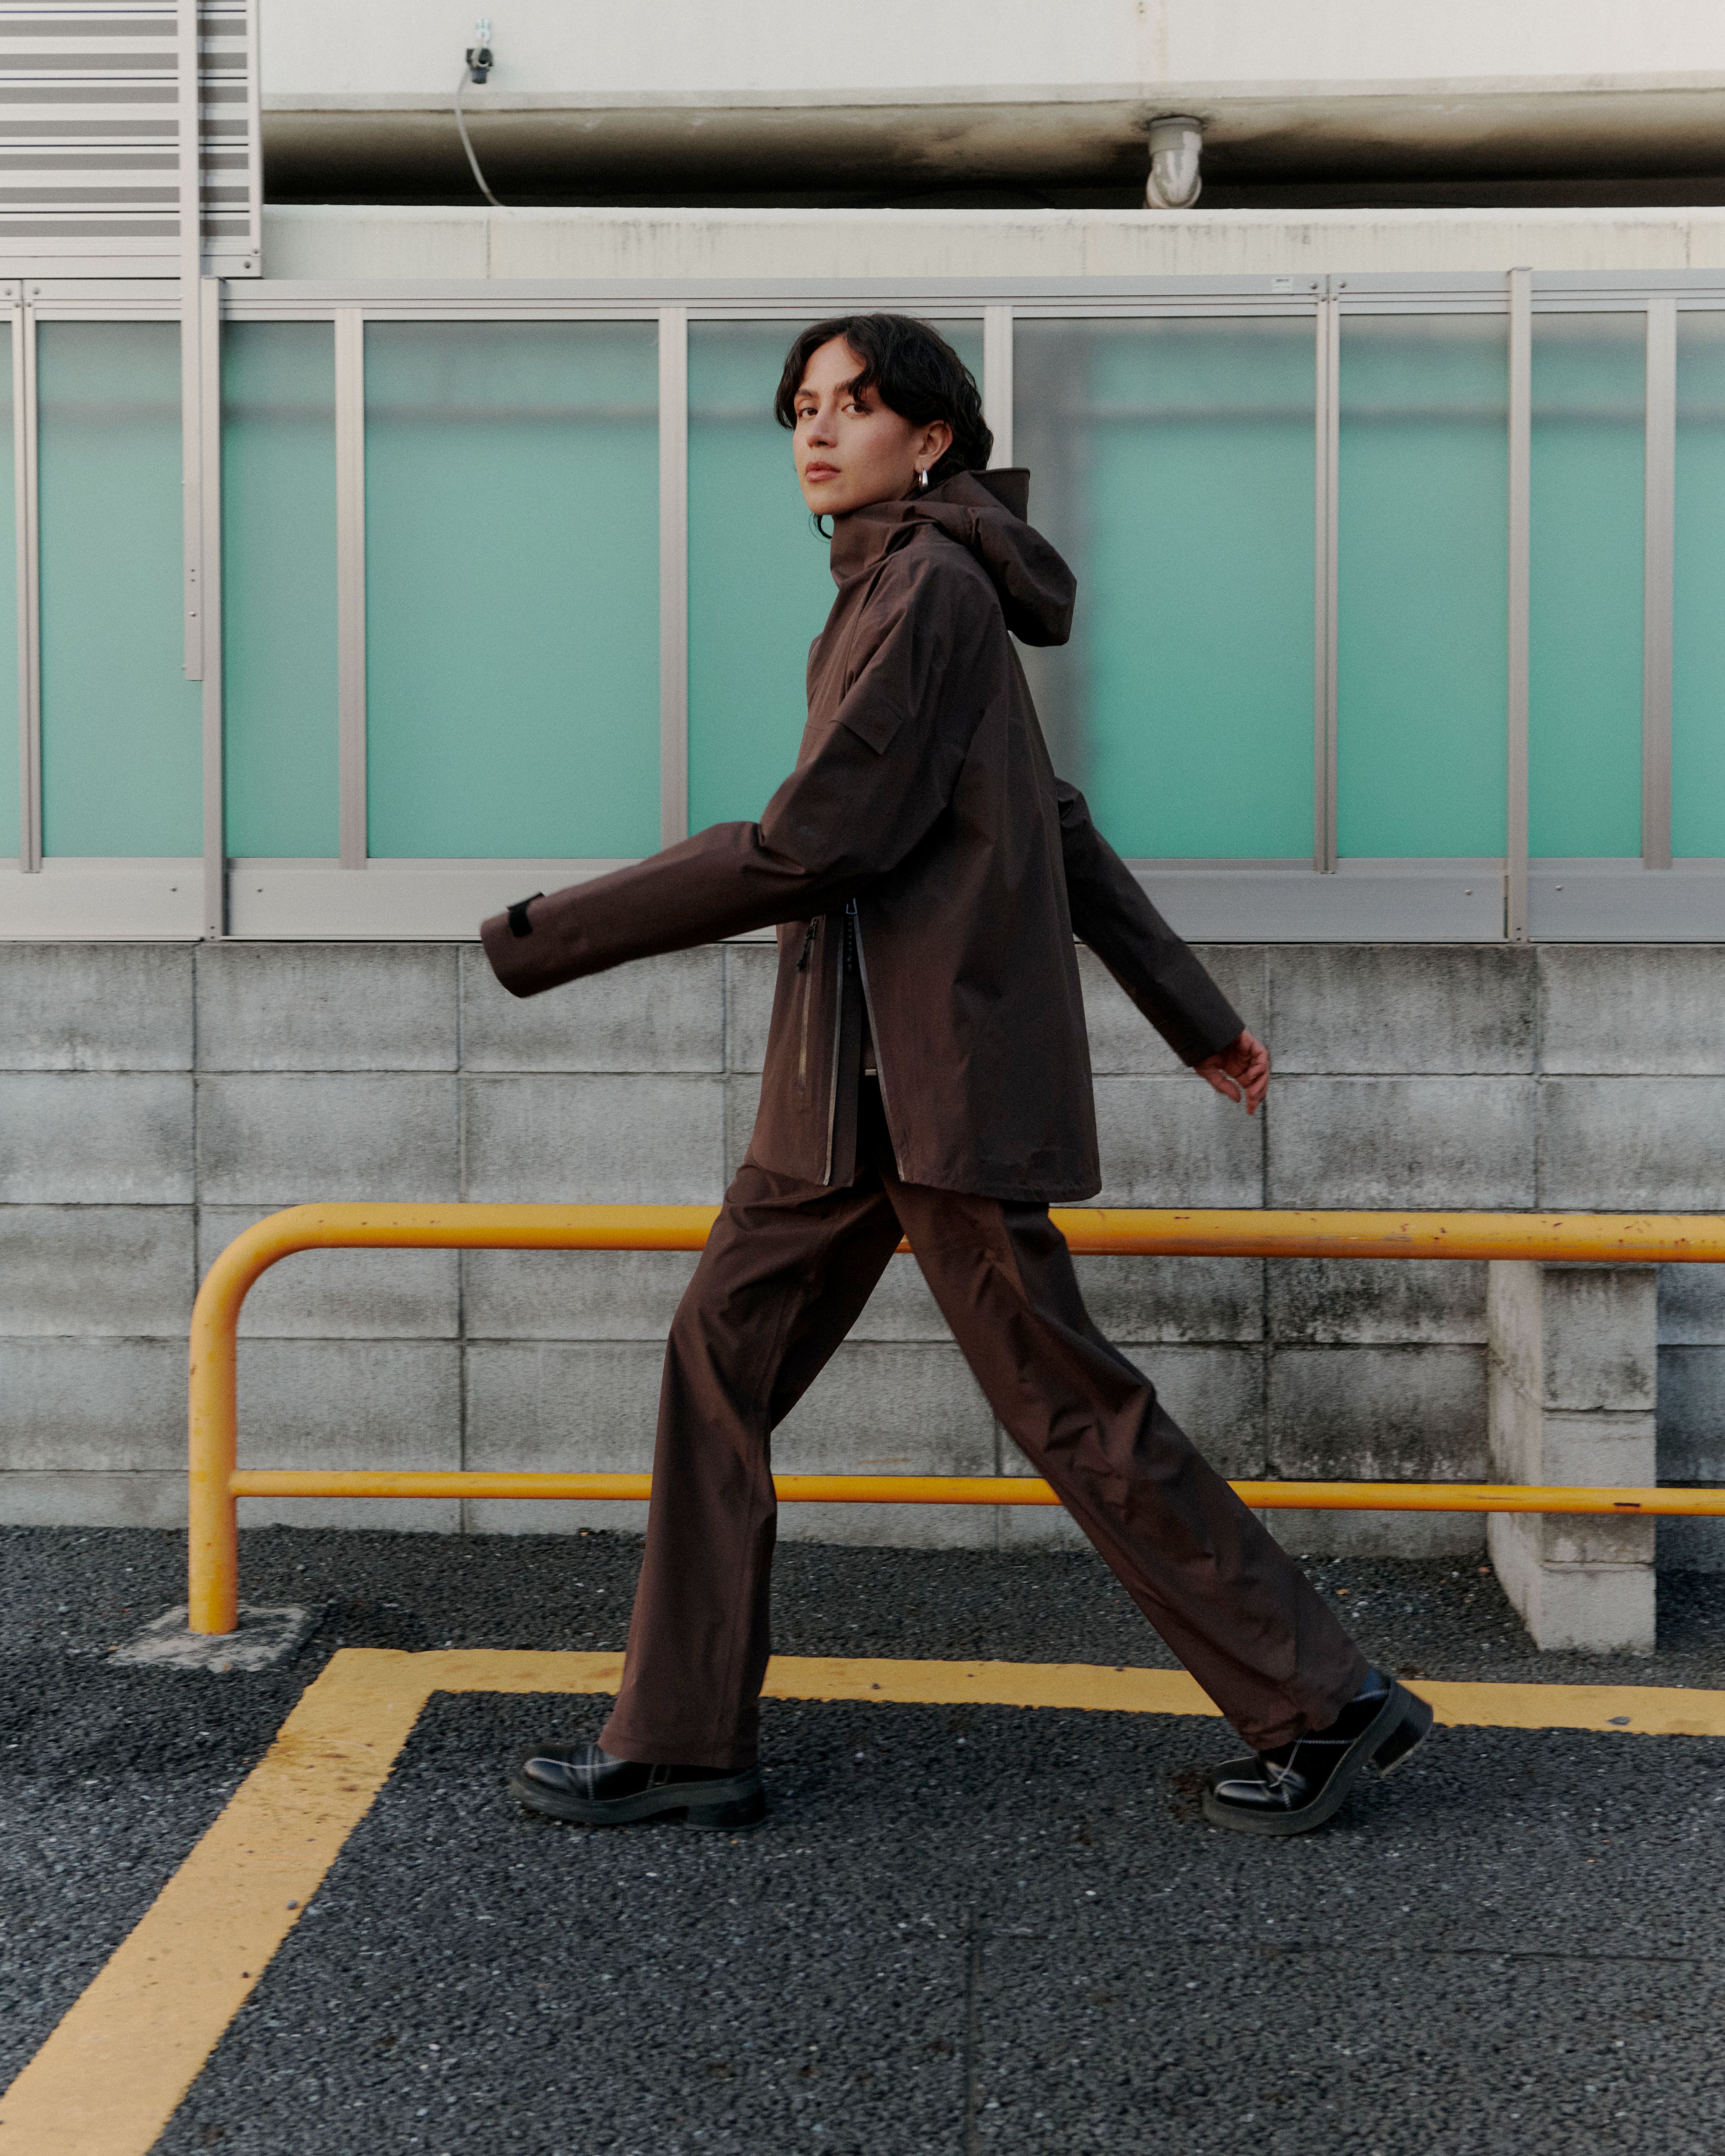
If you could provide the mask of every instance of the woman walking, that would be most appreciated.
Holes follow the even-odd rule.
[[[665,1359],[647,1541],[619,1698],[598,1742],[533,1746],[516,1763],[511,1787],[535,1810],[596,1825],[679,1813],[693,1824],[734,1828],[765,1810],[756,1749],[776,1518],[768,1440],[855,1323],[903,1232],[995,1414],[1250,1749],[1211,1776],[1204,1810],[1215,1824],[1279,1835],[1321,1825],[1369,1763],[1388,1770],[1426,1733],[1430,1711],[1368,1665],[1301,1572],[1161,1408],[1152,1384],[1091,1324],[1050,1204],[1093,1197],[1101,1182],[1075,931],[1189,1066],[1254,1113],[1269,1083],[1270,1057],[1094,827],[1081,794],[1053,774],[1014,643],[1061,644],[1070,633],[1075,580],[1026,518],[1027,475],[985,469],[993,443],[968,371],[932,328],[901,316],[870,314],[816,324],[792,345],[776,401],[809,509],[831,518],[834,607],[809,656],[808,721],[796,767],[757,823],[715,826],[634,866],[516,906],[483,925],[485,952],[505,987],[527,996],[632,959],[777,925],[778,978],[754,1137],[673,1323]]]

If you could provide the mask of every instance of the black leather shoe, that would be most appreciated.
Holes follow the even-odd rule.
[[[701,1766],[665,1766],[617,1758],[591,1741],[530,1746],[518,1756],[509,1781],[511,1792],[524,1806],[558,1819],[594,1826],[629,1824],[652,1818],[680,1816],[691,1826],[732,1830],[757,1824],[765,1816],[766,1803],[758,1765],[732,1772]]]
[[[1432,1707],[1375,1669],[1359,1693],[1327,1728],[1302,1735],[1289,1744],[1224,1765],[1213,1773],[1202,1802],[1205,1817],[1213,1824],[1250,1834],[1283,1837],[1310,1830],[1332,1818],[1368,1763],[1386,1774],[1404,1761],[1433,1726]]]

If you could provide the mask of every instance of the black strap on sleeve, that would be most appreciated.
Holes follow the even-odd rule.
[[[519,938],[530,936],[533,932],[527,910],[533,900],[544,896],[543,891],[531,894],[529,898],[511,904],[506,910],[510,932],[512,937]]]

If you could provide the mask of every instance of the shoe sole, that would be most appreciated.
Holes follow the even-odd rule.
[[[1299,1810],[1280,1814],[1246,1813],[1220,1804],[1207,1787],[1203,1798],[1203,1811],[1209,1823],[1234,1831],[1272,1838],[1284,1838],[1312,1830],[1335,1815],[1363,1770],[1399,1738],[1404,1722],[1411,1718],[1418,1724],[1415,1733],[1395,1753],[1384,1773],[1400,1763],[1429,1730],[1432,1718],[1431,1708],[1394,1681],[1383,1708],[1348,1750],[1322,1790],[1311,1803]]]
[[[674,1820],[698,1829],[734,1831],[758,1825],[767,1815],[766,1798],[757,1775],[701,1784],[672,1784],[609,1800],[587,1800],[550,1790],[515,1773],[510,1778],[510,1792],[527,1810],[567,1822],[593,1826],[626,1825],[658,1818]]]

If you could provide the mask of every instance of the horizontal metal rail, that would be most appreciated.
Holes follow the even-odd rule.
[[[229,1633],[238,1623],[237,1500],[242,1496],[644,1499],[651,1488],[648,1476],[244,1470],[237,1467],[237,1328],[246,1292],[268,1267],[295,1252],[322,1248],[701,1250],[718,1214],[716,1207],[332,1204],[295,1207],[269,1216],[240,1235],[213,1262],[196,1298],[191,1335],[188,1624],[196,1633]],[[1075,1254],[1505,1260],[1595,1263],[1717,1262],[1725,1259],[1725,1216],[1145,1209],[1055,1209],[1054,1217]],[[1241,1481],[1234,1486],[1247,1504],[1263,1509],[1725,1515],[1725,1490],[1581,1488],[1509,1485]],[[790,1476],[776,1478],[779,1497],[801,1502],[1052,1505],[1059,1500],[1040,1478]]]

